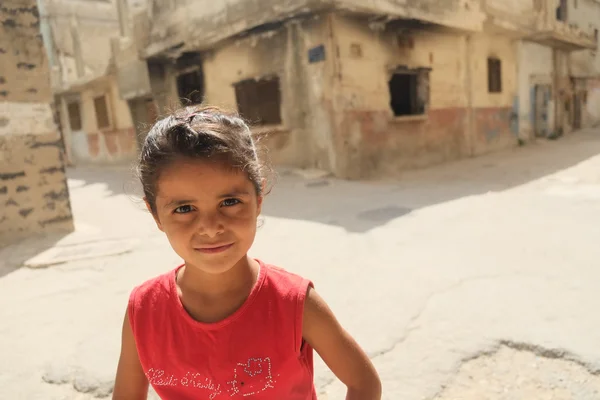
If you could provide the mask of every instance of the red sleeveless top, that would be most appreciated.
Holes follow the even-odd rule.
[[[133,290],[129,299],[128,313],[141,363],[149,382],[162,400],[249,398],[265,400],[317,400],[313,380],[313,349],[302,339],[302,322],[304,302],[310,281],[276,267],[260,262],[258,278],[247,300],[238,310],[224,320],[214,323],[202,323],[194,320],[185,310],[177,293],[175,277],[178,268],[148,281]]]

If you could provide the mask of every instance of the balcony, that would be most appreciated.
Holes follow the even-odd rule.
[[[585,32],[575,25],[569,24],[564,21],[543,19],[538,20],[535,31],[527,37],[527,39],[542,44],[566,51],[589,50],[595,50],[597,47],[597,39],[593,33]]]

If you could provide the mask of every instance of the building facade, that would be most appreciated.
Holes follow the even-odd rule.
[[[119,7],[122,2],[108,1],[73,0],[39,0],[42,21],[41,30],[44,37],[52,72],[52,88],[67,151],[67,157],[70,164],[85,163],[115,163],[130,160],[137,155],[134,124],[127,103],[120,97],[112,57],[111,38],[120,36],[123,25],[128,26],[120,17]],[[132,3],[133,11],[144,3]]]
[[[48,64],[39,30],[40,24],[39,15],[35,0],[4,0],[0,9],[0,246],[28,236],[53,232],[68,232],[74,229],[64,168],[62,139],[55,123],[51,105],[52,97]]]
[[[570,56],[569,66],[574,88],[573,99],[571,111],[572,117],[571,123],[574,128],[595,126],[600,125],[600,48],[596,48],[573,52]],[[567,21],[593,33],[594,37],[597,43],[600,29],[600,0],[579,0],[567,3]]]
[[[171,2],[153,1],[145,13],[136,15],[129,35],[114,41],[113,47],[120,93],[128,103],[135,120],[145,123],[179,105],[206,102],[238,111],[255,125],[254,133],[263,140],[274,163],[327,170],[342,178],[365,178],[467,157],[521,144],[538,137],[555,137],[592,122],[583,115],[576,124],[575,109],[589,109],[591,97],[584,101],[594,81],[587,78],[584,85],[575,78],[573,65],[577,57],[584,57],[586,66],[598,44],[592,21],[578,25],[568,18],[579,18],[569,9],[571,0],[412,0],[401,3],[389,0],[367,2],[356,0],[251,0],[215,3],[199,0]]]

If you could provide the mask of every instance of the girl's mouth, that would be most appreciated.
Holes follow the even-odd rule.
[[[221,245],[210,245],[194,248],[196,251],[207,254],[212,254],[224,252],[233,246],[233,242],[229,244]]]

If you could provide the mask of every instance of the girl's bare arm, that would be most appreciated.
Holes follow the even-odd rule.
[[[352,337],[342,327],[324,300],[313,289],[309,288],[304,308],[303,337],[317,352],[335,375],[347,386],[348,390],[346,400],[380,400],[382,391],[379,377],[369,358]]]
[[[112,400],[146,400],[148,391],[148,381],[145,375],[140,362],[132,330],[127,313],[126,312],[123,324],[121,353],[118,365]]]

